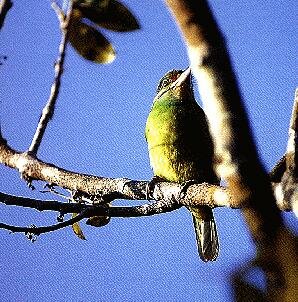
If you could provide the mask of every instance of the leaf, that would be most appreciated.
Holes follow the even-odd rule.
[[[74,3],[75,6],[77,4],[84,7],[96,7],[105,8],[109,4],[110,0],[75,0]]]
[[[106,216],[92,216],[94,217],[90,217],[86,222],[87,225],[89,225],[97,227],[101,227],[107,225],[110,221],[110,217]]]
[[[94,62],[99,63],[105,64],[110,63],[114,60],[116,55],[112,45],[100,32],[93,27],[84,23],[78,18],[73,18],[73,19],[69,27],[69,41],[74,48],[80,55],[86,59]]]
[[[83,240],[87,240],[86,239],[80,226],[79,222],[77,222],[73,224],[72,227],[73,231],[77,237]],[[74,213],[72,214],[72,218],[76,217],[77,215],[78,214]]]
[[[90,20],[100,26],[107,29],[118,32],[126,32],[136,30],[140,28],[139,23],[131,12],[122,4],[116,0],[105,1],[101,1],[95,0],[91,1],[84,0],[86,1],[78,1],[75,6],[75,7],[81,11],[84,17]]]

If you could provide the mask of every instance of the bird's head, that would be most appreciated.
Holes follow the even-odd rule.
[[[188,97],[193,96],[193,92],[191,76],[190,68],[185,69],[187,70],[172,70],[166,73],[161,79],[158,85],[157,90],[157,96],[155,97],[159,98],[166,93],[169,93],[176,96],[180,98],[183,97]]]

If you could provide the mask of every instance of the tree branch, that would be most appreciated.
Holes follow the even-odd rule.
[[[116,178],[106,178],[72,172],[44,162],[29,154],[17,152],[8,146],[4,139],[0,139],[0,163],[15,169],[19,171],[24,179],[30,182],[33,180],[40,180],[72,191],[84,193],[88,196],[99,196],[98,202],[107,203],[115,199],[143,200],[147,199],[146,192],[148,181],[133,181],[126,178],[114,179]],[[213,200],[220,205],[227,206],[231,204],[230,197],[223,188],[206,184],[202,184],[194,186],[190,186],[185,195],[185,200],[192,200],[194,195],[199,196],[194,203],[200,203],[199,198],[205,200],[206,203],[212,204]],[[154,187],[153,196],[154,200],[159,200],[161,195],[165,199],[171,199],[173,194],[177,199],[182,186],[174,183],[160,183]]]
[[[4,21],[8,12],[11,8],[13,5],[12,1],[10,0],[3,0],[0,4],[0,30],[3,27]]]
[[[116,199],[135,200],[147,200],[147,181],[137,181],[124,178],[106,178],[72,172],[44,162],[33,156],[27,153],[21,153],[14,150],[8,146],[5,140],[0,138],[0,163],[17,170],[21,173],[22,177],[28,181],[37,180],[44,181],[50,184],[55,185],[68,190],[81,193],[86,195],[92,203],[100,203],[104,204]],[[152,196],[154,200],[158,201],[162,200],[166,201],[170,201],[174,198],[180,205],[189,206],[193,206],[206,205],[212,207],[224,207],[239,208],[239,204],[235,202],[232,194],[228,189],[218,186],[205,183],[190,185],[181,199],[181,191],[183,186],[175,183],[163,182],[159,182],[154,186]],[[26,207],[33,199],[17,197],[21,204],[13,204]],[[64,204],[63,209],[57,208],[46,208],[50,210],[60,211],[68,213],[67,208],[69,204]],[[290,204],[286,203],[279,204],[281,210],[290,211]],[[9,199],[8,195],[0,195],[2,199],[6,200],[5,204],[9,204],[15,197]],[[49,205],[49,201],[45,201],[38,206],[32,206],[41,211],[45,205]],[[81,212],[82,208],[78,207],[73,213]],[[114,216],[110,212],[107,216]]]
[[[104,216],[128,218],[131,217],[152,216],[152,215],[164,213],[178,209],[182,206],[175,198],[165,200],[161,200],[147,204],[143,205],[135,206],[112,207],[108,207],[104,205],[93,205],[82,203],[67,203],[51,200],[39,200],[17,196],[12,196],[4,193],[0,193],[0,202],[8,206],[18,206],[35,209],[39,211],[54,211],[58,212],[62,215],[72,213],[81,213],[86,210],[84,218],[88,218],[94,216]]]
[[[284,238],[290,239],[286,244],[288,250],[294,250],[295,238],[284,226],[281,215],[277,207],[268,178],[258,157],[256,149],[251,133],[248,120],[241,98],[240,93],[228,54],[223,36],[219,29],[206,0],[165,0],[171,11],[182,33],[188,51],[191,69],[197,81],[200,94],[208,120],[215,147],[215,169],[218,175],[226,181],[229,189],[239,206],[244,204],[243,213],[253,238],[257,246],[262,265],[267,275],[268,297],[272,301],[283,301],[281,297],[286,293],[278,288],[274,282],[278,282],[281,286],[286,279],[292,288],[295,282],[288,272],[288,265],[284,260],[286,256]],[[289,257],[296,270],[297,252]]]
[[[291,207],[297,217],[298,217],[298,192],[297,183],[298,175],[297,171],[298,167],[297,150],[298,146],[297,142],[298,134],[298,87],[295,93],[294,102],[291,119],[289,127],[289,135],[287,148],[285,156],[283,157],[273,171],[275,172],[271,178],[274,183],[273,184],[274,191],[278,205],[284,205],[287,207]]]
[[[298,87],[295,92],[294,101],[291,118],[289,128],[289,136],[287,148],[286,152],[287,164],[287,168],[293,171],[296,175],[297,177],[298,173],[297,174],[298,166],[298,158],[297,160],[298,154],[298,146],[297,142],[298,138]]]
[[[239,90],[232,68],[223,37],[210,10],[206,1],[190,1],[169,0],[166,1],[174,16],[185,40],[193,73],[197,80],[199,90],[208,119],[211,132],[215,146],[216,170],[220,177],[227,181],[228,186],[236,200],[236,205],[246,204],[249,200],[253,213],[248,220],[255,240],[262,240],[266,235],[274,236],[278,225],[282,224],[281,218],[277,210],[268,180],[263,168],[259,161],[248,124],[247,116],[243,107]],[[252,216],[260,217],[259,221],[251,221]],[[271,213],[269,218],[267,213]]]
[[[63,19],[61,16],[62,12],[57,10],[57,6],[55,6],[55,2],[53,2],[53,8],[57,14],[60,21],[60,26],[62,34],[59,49],[59,55],[57,60],[55,64],[55,74],[54,81],[52,85],[50,95],[47,103],[43,110],[35,133],[30,146],[28,150],[32,155],[36,155],[37,153],[43,137],[47,126],[49,122],[52,118],[54,113],[55,107],[59,92],[61,83],[61,79],[63,72],[63,68],[65,57],[68,38],[68,28],[70,20],[72,13],[73,2],[74,1],[70,0],[68,10],[66,15]]]
[[[5,229],[10,231],[14,233],[17,232],[34,234],[35,235],[39,235],[43,233],[46,233],[58,230],[74,224],[75,223],[80,221],[85,218],[91,216],[88,216],[88,209],[84,209],[83,211],[73,218],[69,219],[69,220],[52,225],[48,226],[38,227],[35,226],[27,227],[16,226],[3,223],[0,223],[0,229]]]

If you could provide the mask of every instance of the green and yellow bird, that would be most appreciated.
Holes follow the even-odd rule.
[[[185,71],[179,70],[169,71],[160,81],[157,90],[157,94],[153,101],[153,104],[146,123],[145,135],[148,145],[150,161],[155,177],[168,181],[176,182],[182,184],[187,184],[188,181],[194,181],[198,183],[206,182],[217,185],[219,181],[213,170],[213,146],[204,112],[195,99],[191,81],[190,68]],[[189,209],[192,214],[199,254],[201,259],[205,262],[215,260],[218,255],[219,247],[216,226],[212,211],[209,207],[203,206],[198,207],[190,207]]]

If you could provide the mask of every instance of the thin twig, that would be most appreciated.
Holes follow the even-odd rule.
[[[59,21],[61,30],[63,31],[63,29],[62,24],[63,24],[65,20],[65,16],[63,10],[63,8],[62,10],[58,4],[57,4],[55,0],[52,0],[51,6],[54,11],[55,12],[57,17]],[[67,1],[68,3],[68,0]]]
[[[113,207],[109,207],[98,205],[92,205],[80,203],[65,203],[53,200],[40,200],[16,196],[12,196],[4,193],[0,193],[0,202],[8,206],[19,206],[34,209],[40,211],[55,211],[61,214],[77,213],[81,213],[86,210],[88,210],[88,216],[85,212],[85,218],[95,216],[126,217],[133,217],[150,216],[163,213],[169,212],[179,208],[183,205],[174,198],[167,200],[161,200],[142,205],[134,206]]]
[[[47,103],[43,110],[35,133],[30,146],[28,150],[32,155],[36,155],[42,140],[47,126],[49,122],[52,118],[54,113],[56,103],[60,89],[61,82],[61,78],[63,73],[63,67],[65,59],[67,43],[68,39],[68,26],[69,26],[72,13],[73,2],[74,1],[70,0],[68,9],[67,14],[65,18],[61,18],[61,11],[58,13],[57,8],[54,4],[53,9],[55,10],[60,21],[61,35],[61,41],[59,47],[59,54],[57,60],[55,64],[55,74],[54,81],[52,85],[50,95]]]
[[[12,1],[10,0],[3,0],[0,4],[0,30],[3,27],[4,21],[8,12],[13,5]]]
[[[78,215],[73,218],[63,222],[48,226],[38,227],[23,227],[0,223],[0,229],[5,229],[15,233],[16,232],[21,232],[33,234],[38,235],[58,230],[64,228],[82,220],[82,219],[89,218],[95,215],[108,215],[111,217],[133,217],[150,216],[155,214],[159,214],[169,212],[177,209],[181,207],[173,198],[173,203],[166,203],[162,201],[157,202],[140,206],[132,207],[112,207],[114,208],[101,207],[83,206],[81,211]],[[72,208],[79,204],[73,204]],[[59,206],[58,202],[55,203]],[[65,212],[62,213],[65,214]]]
[[[80,221],[85,218],[88,212],[88,210],[86,209],[76,216],[75,217],[63,222],[52,225],[39,227],[33,226],[35,227],[24,227],[11,225],[3,223],[0,223],[0,229],[5,229],[10,231],[14,233],[19,232],[24,233],[28,233],[32,234],[39,235],[43,233],[46,233],[58,230],[64,228],[73,224]]]

